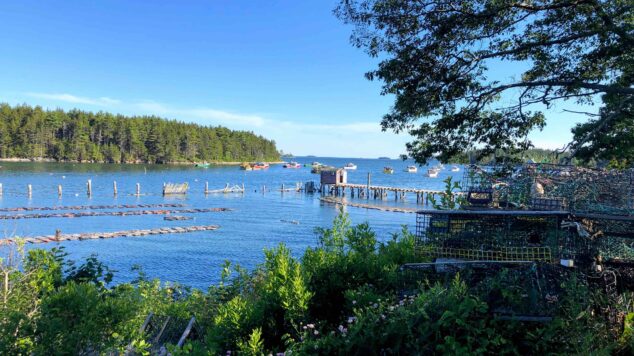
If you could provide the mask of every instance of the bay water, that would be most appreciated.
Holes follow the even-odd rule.
[[[162,215],[105,216],[71,218],[55,218],[0,220],[1,237],[53,235],[58,228],[63,233],[107,232],[125,230],[196,225],[220,225],[219,229],[215,231],[76,241],[28,245],[28,248],[49,248],[63,246],[71,259],[79,261],[93,254],[115,271],[115,283],[133,280],[138,273],[131,268],[138,264],[149,277],[205,289],[218,281],[223,262],[227,259],[250,270],[263,261],[263,250],[284,242],[298,258],[307,247],[317,245],[316,227],[329,227],[339,212],[337,206],[319,201],[319,196],[295,192],[279,192],[283,183],[287,188],[312,180],[319,186],[319,175],[310,173],[310,167],[287,169],[275,164],[266,170],[245,171],[236,166],[213,166],[202,168],[191,165],[140,165],[0,162],[0,181],[3,185],[3,194],[0,198],[0,208],[93,205],[150,204],[178,203],[191,208],[226,207],[232,211],[190,214],[192,221],[165,221]],[[419,167],[417,174],[403,171],[412,161],[373,159],[312,157],[295,157],[302,165],[316,161],[339,168],[352,161],[359,168],[348,171],[348,183],[366,184],[370,172],[372,185],[442,190],[446,176],[452,176],[455,181],[461,180],[464,168],[460,166],[460,172],[453,172],[447,167],[435,178],[426,177],[427,167]],[[352,207],[344,207],[353,223],[368,222],[380,240],[387,240],[405,225],[413,232],[416,214],[389,212]],[[184,196],[162,197],[162,187],[164,182],[189,183],[189,192]],[[392,193],[385,201],[369,200],[373,204],[423,208],[411,193],[405,201],[395,201]],[[245,194],[204,194],[206,181],[211,189],[222,189],[227,184],[245,186]],[[42,213],[47,211],[0,212],[0,215]],[[86,195],[86,183],[89,178],[92,183],[92,197]],[[394,174],[382,173],[385,166],[394,167]],[[117,182],[119,194],[113,197],[113,181]],[[134,196],[137,182],[141,185],[141,196]],[[63,198],[58,198],[57,187],[63,185]],[[27,184],[32,184],[32,197],[27,194]],[[135,210],[139,209],[106,209],[96,211]],[[8,246],[0,246],[0,253],[6,253]]]

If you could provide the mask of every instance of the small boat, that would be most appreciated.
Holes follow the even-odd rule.
[[[383,173],[389,174],[393,174],[394,173],[394,169],[392,167],[386,166],[385,168],[384,166]]]
[[[428,177],[433,178],[437,178],[440,171],[439,169],[434,167],[435,168],[428,169],[427,174]]]
[[[260,170],[267,169],[269,168],[269,164],[264,162],[259,162],[252,165],[253,170]]]
[[[347,170],[356,170],[358,166],[353,163],[349,163],[347,164],[346,164],[343,168]]]
[[[246,170],[248,171],[253,170],[253,166],[251,164],[244,162],[246,163],[242,163],[240,167],[242,170]]]
[[[416,173],[417,171],[417,167],[412,165],[408,166],[407,166],[404,171],[410,173]]]
[[[454,172],[459,172],[460,170],[460,168],[458,166],[454,165],[453,167],[452,165],[451,171]]]
[[[203,168],[207,168],[211,165],[209,163],[205,162],[201,163],[199,163],[195,164],[195,167]]]
[[[283,168],[291,168],[296,169],[301,168],[301,165],[297,162],[292,161],[292,162],[285,163],[283,166]]]

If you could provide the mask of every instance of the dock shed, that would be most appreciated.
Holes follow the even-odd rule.
[[[347,170],[340,168],[335,170],[327,170],[321,171],[321,176],[320,183],[323,185],[328,185],[347,184]]]

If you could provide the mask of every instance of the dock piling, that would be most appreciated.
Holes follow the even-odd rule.
[[[88,197],[91,197],[92,195],[92,184],[91,179],[88,179],[87,182],[87,193]]]
[[[113,193],[115,197],[118,195],[117,184],[117,182],[115,181],[113,181]]]
[[[29,199],[32,197],[32,186],[33,185],[29,184],[27,186],[28,195]]]
[[[139,196],[141,195],[141,188],[140,183],[136,183],[136,194],[134,195]]]
[[[58,194],[58,198],[61,198],[62,197],[63,189],[61,184],[59,184],[57,188]]]
[[[3,187],[1,182],[0,184],[0,196],[4,195],[3,194]]]

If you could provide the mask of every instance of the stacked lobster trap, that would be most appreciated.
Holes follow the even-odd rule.
[[[567,216],[565,212],[495,210],[480,211],[468,210],[429,210],[417,213],[416,231],[417,247],[419,253],[430,258],[441,258],[473,261],[554,262],[558,259],[570,259],[575,257],[578,252],[587,252],[582,240],[568,228],[560,229]]]
[[[634,170],[623,171],[591,169],[567,165],[541,164],[526,164],[520,167],[509,168],[500,166],[486,167],[471,166],[465,172],[463,187],[468,205],[467,209],[491,210],[508,212],[523,221],[522,214],[535,214],[540,211],[543,220],[548,214],[561,217],[559,223],[548,227],[552,234],[560,234],[557,252],[561,258],[576,258],[583,262],[593,261],[595,263],[626,262],[634,264]],[[481,199],[481,192],[489,190],[489,199]],[[489,219],[485,215],[476,219],[486,223]]]
[[[522,296],[533,296],[524,305],[530,306],[523,311],[516,306],[511,314],[521,313],[526,320],[543,318],[560,293],[562,277],[581,276],[585,283],[597,284],[609,294],[624,289],[634,290],[634,170],[620,171],[589,169],[567,165],[541,164],[527,164],[520,166],[470,166],[464,173],[462,187],[466,202],[459,210],[428,210],[418,212],[416,220],[416,249],[424,262],[401,266],[404,286],[412,287],[414,281],[450,280],[457,272],[475,286],[503,283],[491,280],[505,273],[510,273],[506,283],[522,290]]]

